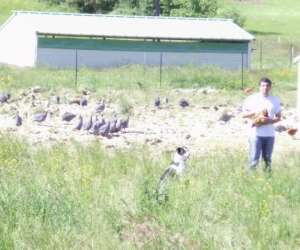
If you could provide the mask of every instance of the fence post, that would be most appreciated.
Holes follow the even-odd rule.
[[[75,50],[75,86],[77,90],[77,85],[78,71],[78,56],[77,47]]]
[[[162,75],[162,65],[163,55],[161,51],[160,54],[160,87],[161,89]]]
[[[289,50],[290,54],[290,65],[288,66],[292,67],[293,60],[294,56],[294,47],[292,43],[290,45],[290,52]]]
[[[260,70],[262,70],[262,40],[260,40]]]
[[[242,60],[242,64],[241,67],[242,65],[241,70],[241,88],[244,89],[244,54],[242,51],[241,56]]]

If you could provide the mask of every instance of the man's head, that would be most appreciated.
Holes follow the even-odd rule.
[[[260,93],[264,96],[268,96],[272,86],[272,82],[269,78],[263,77],[265,78],[261,78],[259,82]]]

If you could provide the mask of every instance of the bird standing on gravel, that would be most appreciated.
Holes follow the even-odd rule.
[[[77,116],[75,115],[77,114],[74,114],[70,112],[65,112],[62,117],[62,120],[65,121],[69,122],[70,121]]]
[[[19,114],[19,113],[18,111],[15,117],[15,122],[16,126],[21,126],[22,124],[22,119]]]
[[[2,103],[7,102],[10,97],[11,97],[10,93],[1,93],[0,96],[0,103]]]
[[[127,119],[121,119],[120,124],[121,122],[121,129],[123,129],[128,128],[129,122],[129,117],[125,118]]]
[[[183,108],[188,107],[189,106],[189,102],[187,100],[183,99],[182,98],[179,102],[179,105]]]
[[[78,121],[74,128],[76,130],[81,130],[83,123],[83,119],[81,115],[80,115],[78,119]]]
[[[122,127],[121,126],[121,119],[117,119],[116,126],[116,132],[117,132],[121,131]]]
[[[42,122],[46,120],[48,113],[48,111],[45,112],[37,113],[33,115],[33,121],[40,122]]]
[[[83,124],[83,130],[90,130],[93,124],[92,117],[91,115],[88,120]]]
[[[233,114],[232,113],[227,111],[223,111],[223,112],[219,119],[220,121],[227,122],[233,117]]]
[[[82,97],[80,101],[80,105],[83,106],[87,106],[88,104],[88,102],[86,98],[84,97]]]
[[[161,97],[157,97],[154,102],[154,106],[158,108],[160,108],[161,103],[160,98]]]
[[[117,121],[118,120],[114,119],[110,122],[110,126],[109,133],[115,133],[116,131],[116,125]]]
[[[101,100],[100,102],[96,104],[95,108],[95,112],[98,113],[99,113],[103,112],[105,108],[105,104],[104,100]]]
[[[110,121],[107,122],[102,126],[99,128],[99,134],[104,137],[107,137],[109,133],[110,129]]]

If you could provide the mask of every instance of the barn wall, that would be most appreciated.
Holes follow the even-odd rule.
[[[147,52],[105,51],[77,50],[77,59],[78,67],[90,67],[94,68],[109,67],[113,67],[132,64],[142,64],[151,66],[160,65],[160,58],[162,58],[162,63],[164,66],[173,65],[184,65],[189,64],[202,66],[207,65],[214,65],[228,69],[237,69],[241,67],[242,58],[240,53],[216,53],[204,52],[194,53],[156,52]],[[54,67],[55,68],[62,68],[75,67],[76,61],[76,51],[67,49],[38,49],[37,65]],[[248,60],[246,54],[244,57],[244,67],[248,68]]]
[[[26,21],[23,16],[19,15],[15,15],[10,18],[0,29],[0,63],[15,65],[23,67],[26,66],[34,66],[35,62],[36,51],[37,45],[37,37],[32,27],[26,25]]]
[[[75,67],[76,61],[76,49],[77,51],[77,59],[78,67],[91,67],[95,68],[121,66],[131,64],[159,65],[161,58],[163,66],[170,65],[183,65],[188,64],[201,65],[214,65],[229,69],[237,69],[242,67],[242,54],[243,52],[244,68],[248,67],[248,43],[233,43],[201,42],[155,42],[143,41],[84,39],[62,38],[39,38],[37,54],[37,64],[60,68],[69,67]]]

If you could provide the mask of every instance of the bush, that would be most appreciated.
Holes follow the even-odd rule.
[[[219,11],[218,16],[225,18],[229,18],[231,19],[237,24],[242,27],[244,26],[246,19],[246,18],[239,13],[236,9],[223,9]]]

